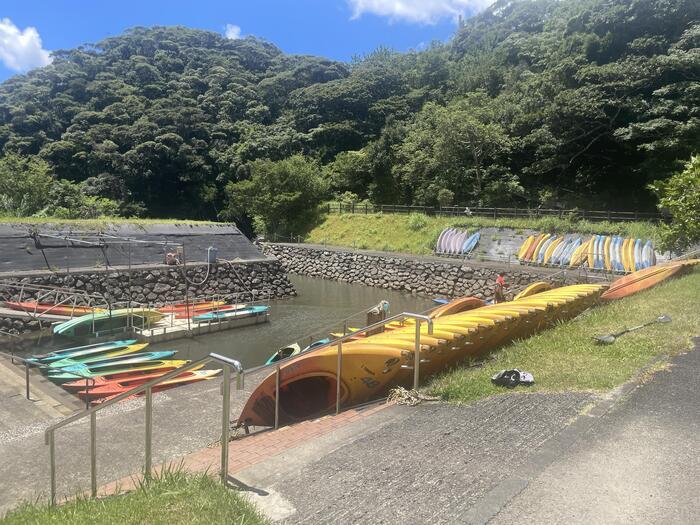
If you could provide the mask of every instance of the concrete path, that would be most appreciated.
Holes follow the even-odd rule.
[[[628,384],[605,397],[584,393],[543,394],[512,393],[484,400],[466,407],[434,403],[412,407],[394,406],[372,414],[298,446],[269,452],[253,465],[233,473],[234,482],[272,519],[287,523],[609,523],[692,523],[700,511],[700,461],[696,458],[700,445],[700,394],[697,378],[700,373],[700,350],[673,359],[670,369]]]
[[[700,340],[696,340],[696,350],[674,358],[669,369],[657,373],[653,379],[640,385],[618,403],[556,460],[536,476],[523,491],[503,508],[494,519],[494,523],[511,524],[515,522],[540,523],[680,523],[697,523],[700,512],[700,420]]]

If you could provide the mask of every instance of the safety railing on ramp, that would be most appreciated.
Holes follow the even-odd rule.
[[[232,372],[236,373],[237,390],[243,388],[245,376],[275,369],[275,428],[279,428],[280,374],[282,365],[299,357],[294,356],[266,365],[244,370],[239,361],[217,354],[212,353],[164,375],[135,387],[86,410],[75,414],[45,429],[45,444],[49,447],[50,499],[51,505],[56,503],[56,460],[55,437],[56,431],[72,423],[90,417],[90,492],[94,498],[97,494],[97,413],[116,403],[138,394],[145,394],[145,459],[144,475],[150,478],[152,469],[153,402],[153,389],[162,383],[176,377],[185,372],[199,368],[213,362],[223,365],[221,431],[221,454],[220,477],[222,483],[227,484],[229,458],[228,453],[228,444],[230,436],[231,410],[231,388]],[[421,323],[426,321],[429,335],[433,332],[433,320],[425,315],[404,312],[369,325],[310,350],[301,355],[309,355],[334,346],[337,348],[336,414],[341,411],[341,380],[343,361],[342,343],[361,334],[383,328],[386,324],[411,319],[415,320],[414,388],[418,387],[420,377]]]

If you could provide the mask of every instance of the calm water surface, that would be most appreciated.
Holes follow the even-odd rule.
[[[434,305],[430,299],[383,289],[300,276],[288,275],[298,293],[296,297],[276,300],[271,303],[270,322],[191,338],[186,338],[150,345],[148,351],[177,350],[176,359],[196,359],[214,352],[237,359],[247,368],[262,364],[279,348],[298,341],[303,348],[312,341],[324,338],[332,331],[342,331],[343,319],[353,316],[347,326],[363,326],[366,320],[365,311],[383,300],[389,301],[391,315],[407,311],[418,313],[423,312]],[[57,341],[45,340],[41,345],[28,353],[41,353],[56,348]],[[77,341],[60,340],[61,348],[83,344]]]

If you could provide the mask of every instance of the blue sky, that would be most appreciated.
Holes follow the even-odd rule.
[[[314,54],[347,61],[354,55],[367,53],[382,45],[401,50],[418,49],[434,40],[446,40],[455,31],[457,15],[462,14],[467,17],[489,4],[491,0],[120,0],[107,2],[99,0],[1,0],[0,5],[0,81],[29,69],[49,63],[51,50],[72,48],[84,43],[96,42],[108,36],[115,36],[132,26],[181,25],[209,30],[225,34],[228,26],[230,37],[253,35],[267,39],[289,53]]]

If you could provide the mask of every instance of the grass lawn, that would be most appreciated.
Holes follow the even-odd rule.
[[[657,356],[672,356],[690,349],[690,337],[700,336],[700,269],[696,269],[692,274],[666,282],[654,288],[625,299],[591,309],[574,320],[560,324],[533,337],[516,342],[490,355],[481,366],[456,368],[434,378],[425,388],[433,394],[452,402],[464,403],[508,391],[502,387],[494,386],[489,380],[498,370],[516,368],[531,372],[537,381],[533,387],[518,387],[516,391],[559,391],[570,390],[603,391],[609,390],[627,381]],[[654,319],[663,314],[671,315],[673,322],[666,324],[655,324],[641,330],[622,336],[613,345],[601,346],[594,343],[592,337],[616,332]],[[651,368],[657,371],[665,368],[662,361]]]
[[[25,504],[0,520],[1,525],[48,524],[93,525],[98,524],[121,525],[126,524],[141,525],[216,524],[251,525],[269,523],[255,508],[234,490],[225,488],[217,481],[205,475],[193,476],[177,471],[163,473],[131,493],[99,499],[81,498],[53,508],[43,504]]]
[[[329,214],[324,217],[322,222],[312,229],[304,238],[305,242],[386,251],[390,251],[419,254],[431,254],[441,231],[450,226],[457,226],[474,231],[485,227],[508,228],[521,232],[523,230],[534,230],[539,232],[619,235],[658,241],[658,230],[655,224],[648,222],[595,222],[570,220],[566,218],[548,217],[536,219],[514,218],[505,218],[493,219],[482,217],[436,217],[419,214],[402,215],[398,214]]]

